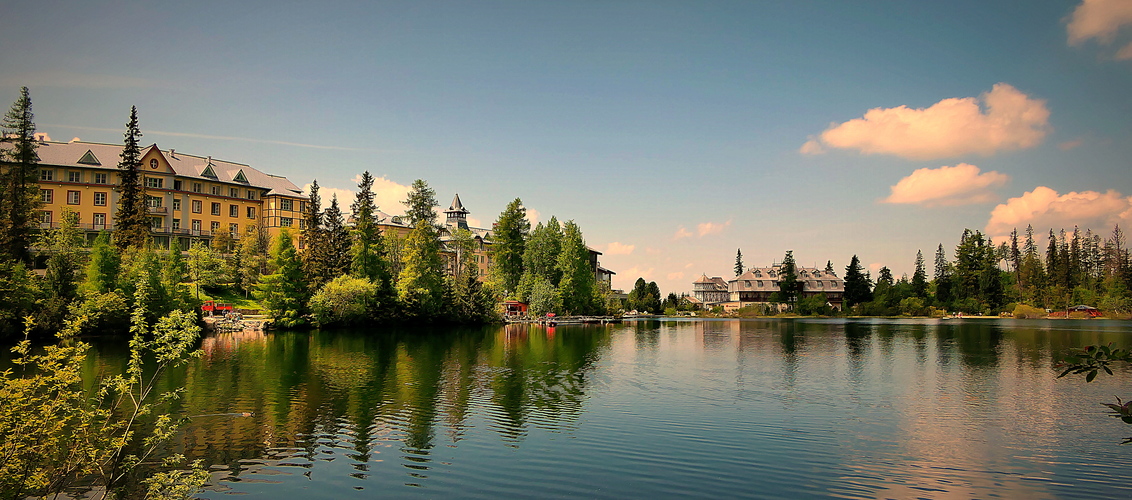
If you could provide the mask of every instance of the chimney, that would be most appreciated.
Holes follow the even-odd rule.
[[[175,149],[171,148],[169,151],[169,154],[170,158],[175,159],[176,159],[175,154]]]

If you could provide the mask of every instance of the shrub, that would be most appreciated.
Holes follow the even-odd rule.
[[[368,320],[375,309],[378,290],[377,285],[364,278],[360,278],[344,275],[336,278],[325,285],[311,298],[309,306],[315,321],[319,326],[345,325],[358,324]]]
[[[1022,304],[1018,304],[1013,311],[1013,315],[1015,318],[1026,319],[1032,319],[1043,318],[1047,316],[1045,310]]]

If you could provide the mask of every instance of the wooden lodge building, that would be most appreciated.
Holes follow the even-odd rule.
[[[779,292],[779,280],[781,276],[781,265],[775,264],[769,267],[752,268],[731,280],[725,281],[719,277],[708,278],[705,274],[693,283],[694,298],[705,308],[723,306],[725,310],[732,310],[755,304],[769,304],[772,293]],[[834,273],[816,268],[796,267],[796,277],[802,288],[801,298],[808,298],[824,294],[829,305],[839,311],[842,307],[845,282]]]

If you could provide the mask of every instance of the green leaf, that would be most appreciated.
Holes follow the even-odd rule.
[[[1089,373],[1086,378],[1086,382],[1092,382],[1095,378],[1097,376],[1097,372],[1098,371],[1094,370],[1090,372]]]

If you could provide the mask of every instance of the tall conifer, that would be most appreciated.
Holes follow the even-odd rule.
[[[39,145],[35,138],[36,129],[28,87],[22,87],[19,99],[13,103],[3,120],[3,129],[0,140],[12,145],[2,150],[0,158],[8,163],[7,168],[0,168],[0,258],[12,258],[27,264],[31,263],[30,247],[38,226],[37,212],[42,205],[37,182],[38,176],[38,160],[37,149]]]
[[[139,128],[136,106],[132,106],[129,121],[126,125],[126,131],[124,135],[124,145],[118,166],[120,172],[119,197],[118,206],[115,218],[115,244],[120,249],[144,247],[148,240],[150,231],[141,171],[141,155],[139,139],[142,135]]]

